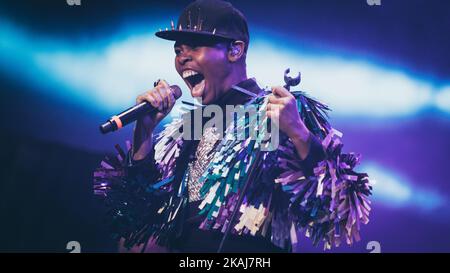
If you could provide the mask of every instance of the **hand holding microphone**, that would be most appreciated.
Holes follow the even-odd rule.
[[[181,89],[176,85],[170,86],[163,80],[159,80],[153,89],[138,96],[136,100],[136,105],[111,118],[106,122],[100,126],[100,131],[104,134],[117,130],[134,121],[138,120],[138,123],[141,123],[139,127],[148,131],[152,131],[157,125],[172,109],[176,101],[181,95]]]

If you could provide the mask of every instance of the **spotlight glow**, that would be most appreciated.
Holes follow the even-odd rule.
[[[131,34],[121,39],[111,39],[107,46],[94,46],[90,48],[78,49],[60,40],[38,39],[6,22],[0,22],[0,70],[21,79],[45,86],[51,85],[50,90],[56,90],[69,101],[74,101],[114,113],[132,104],[137,95],[152,87],[156,78],[164,78],[172,84],[185,85],[172,66],[174,56],[172,43],[154,38],[152,33]],[[257,34],[253,38],[249,51],[248,62],[249,75],[264,80],[266,85],[283,85],[283,71],[289,66],[294,74],[301,70],[303,78],[301,89],[329,105],[333,110],[333,116],[354,117],[366,116],[375,118],[410,117],[427,108],[433,108],[450,113],[450,85],[434,87],[431,83],[410,76],[405,72],[380,66],[361,60],[344,58],[328,53],[309,53],[280,46],[278,41],[267,41]],[[362,167],[364,171],[370,174],[378,183],[375,187],[374,198],[387,206],[403,207],[411,206],[429,210],[438,208],[446,202],[446,198],[432,191],[417,188],[400,176],[375,164],[370,164]],[[188,92],[184,92],[185,99],[189,96]]]
[[[11,72],[12,67],[18,77],[27,77],[41,84],[53,84],[60,93],[62,88],[67,99],[77,99],[82,103],[110,111],[116,111],[130,104],[138,94],[152,87],[154,81],[158,78],[165,78],[172,84],[184,85],[173,66],[173,43],[155,38],[152,33],[144,33],[121,35],[122,39],[111,39],[106,43],[99,43],[91,48],[78,49],[61,41],[48,38],[39,40],[9,23],[3,22],[0,27],[0,66],[3,70]],[[330,105],[334,116],[386,118],[411,116],[420,111],[433,108],[450,113],[450,85],[435,87],[432,83],[409,76],[406,72],[381,66],[355,58],[346,58],[326,52],[310,52],[294,46],[288,47],[276,40],[264,40],[263,35],[256,32],[250,46],[248,60],[249,75],[265,81],[262,85],[283,85],[283,70],[290,66],[292,73],[302,71],[303,81],[300,87],[314,97]],[[188,92],[184,92],[185,98],[189,97]],[[107,44],[107,46],[98,46],[98,44]]]
[[[410,183],[405,178],[400,175],[373,163],[367,163],[361,166],[362,172],[370,174],[371,180],[375,180],[375,183],[373,193],[373,198],[374,202],[381,203],[386,206],[399,208],[402,207],[412,207],[417,208],[420,210],[428,211],[440,208],[447,203],[447,198],[431,190],[417,187]]]

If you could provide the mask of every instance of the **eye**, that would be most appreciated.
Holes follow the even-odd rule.
[[[178,56],[181,52],[181,51],[179,48],[175,48],[174,51],[176,53],[174,54]]]
[[[202,49],[203,47],[207,47],[207,45],[203,43],[197,43],[192,45],[192,50],[198,51]]]

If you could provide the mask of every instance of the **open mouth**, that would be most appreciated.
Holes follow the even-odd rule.
[[[188,84],[191,91],[193,97],[201,97],[203,94],[205,84],[205,80],[204,76],[200,73],[192,70],[185,70],[182,75]]]

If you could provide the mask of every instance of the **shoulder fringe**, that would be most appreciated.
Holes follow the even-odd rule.
[[[261,143],[248,139],[230,138],[224,139],[208,169],[201,178],[204,184],[201,191],[205,198],[199,207],[200,213],[207,216],[199,228],[206,229],[216,229],[225,231],[242,187],[250,168],[258,168],[258,174],[251,189],[245,194],[244,201],[240,208],[237,222],[233,224],[232,233],[269,236],[274,244],[280,247],[289,248],[298,243],[297,235],[301,231],[316,244],[320,241],[324,241],[324,246],[327,250],[333,245],[338,246],[343,238],[349,245],[359,238],[360,223],[367,223],[370,209],[368,197],[371,189],[367,175],[354,172],[353,167],[359,163],[360,157],[354,154],[341,154],[342,145],[341,140],[342,134],[330,126],[326,119],[328,107],[308,97],[302,92],[294,92],[302,119],[311,131],[322,140],[322,145],[327,157],[316,165],[313,176],[306,177],[302,170],[302,164],[291,141],[285,138],[275,152],[263,152],[264,164],[254,163],[255,152],[261,149]],[[256,119],[241,117],[237,122],[238,127],[260,126],[262,139],[270,139],[263,134],[270,134],[265,127],[255,123]],[[267,95],[252,102],[260,105],[263,110],[267,102]],[[278,168],[281,172],[270,182],[270,169]],[[289,201],[284,204],[280,199],[280,195]],[[227,135],[232,135],[232,128],[227,128]],[[277,191],[277,185],[281,186],[282,194]],[[277,201],[272,202],[275,197]]]

